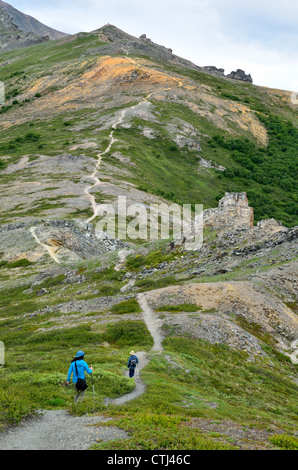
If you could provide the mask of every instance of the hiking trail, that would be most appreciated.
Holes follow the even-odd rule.
[[[30,417],[22,421],[21,425],[12,427],[0,435],[0,450],[86,450],[99,441],[104,442],[119,439],[123,439],[128,438],[128,434],[124,431],[114,426],[108,427],[104,424],[112,419],[99,416],[85,415],[81,417],[77,416],[73,416],[64,410],[42,410],[38,416]]]
[[[150,352],[161,353],[163,350],[162,342],[163,338],[160,332],[160,326],[159,321],[157,317],[153,311],[149,306],[145,294],[139,294],[137,298],[138,301],[143,313],[143,318],[146,325],[153,339],[154,343],[150,351]],[[135,353],[139,360],[139,364],[135,375],[135,387],[133,391],[120,397],[113,399],[105,398],[104,403],[106,405],[112,404],[115,405],[120,405],[139,397],[145,392],[146,388],[144,383],[139,375],[140,371],[149,363],[150,359],[145,351],[140,351]],[[128,370],[129,369],[125,370],[125,374],[128,378]]]
[[[183,81],[175,78],[177,85],[175,85],[157,90],[150,93],[143,99],[135,105],[124,109],[120,112],[119,116],[116,120],[112,126],[112,129],[109,135],[109,143],[106,149],[102,152],[97,155],[98,159],[93,172],[88,178],[94,182],[88,186],[84,190],[84,194],[89,200],[93,211],[93,215],[88,219],[84,222],[88,223],[92,222],[98,215],[100,207],[100,205],[96,203],[96,197],[90,192],[101,184],[101,182],[97,176],[103,156],[108,153],[113,145],[117,140],[114,136],[114,133],[117,128],[123,121],[127,113],[128,113],[140,106],[144,103],[148,101],[152,96],[156,94],[161,93],[174,88],[183,86]],[[37,243],[45,249],[53,260],[58,264],[61,264],[57,256],[56,256],[54,248],[42,243],[38,238],[35,232],[36,227],[34,227],[29,230]],[[137,65],[133,59],[129,58],[132,63]]]
[[[98,416],[87,415],[80,417],[74,417],[64,410],[40,410],[38,416],[26,419],[18,426],[9,429],[0,437],[0,450],[86,450],[95,442],[129,438],[124,431],[116,427],[101,427],[100,423],[111,419]],[[123,121],[128,112],[135,109],[143,103],[148,101],[153,95],[176,87],[172,86],[151,93],[134,106],[122,110],[112,127],[109,137],[109,143],[106,149],[97,155],[98,159],[93,172],[89,177],[94,183],[85,188],[84,194],[89,200],[94,214],[86,222],[91,222],[98,216],[100,205],[96,203],[96,197],[90,192],[101,184],[97,174],[99,170],[103,156],[109,152],[116,141],[114,133],[117,128]],[[142,310],[144,321],[154,341],[150,353],[161,353],[163,349],[162,344],[162,337],[158,318],[148,304],[145,294],[139,294],[137,299]],[[139,361],[135,375],[135,387],[133,391],[116,399],[105,398],[104,405],[121,405],[140,396],[145,393],[146,387],[140,376],[142,369],[149,363],[150,359],[146,351],[136,351]],[[57,248],[42,243],[36,233],[36,227],[32,227],[30,231],[37,244],[44,248],[54,262],[60,265],[60,260],[56,254]],[[120,250],[118,254],[119,260],[114,269],[119,272],[131,250]],[[184,82],[177,80],[177,86],[181,87]],[[128,368],[124,372],[128,377]]]
[[[118,140],[114,136],[114,132],[116,131],[118,126],[122,123],[126,115],[130,112],[149,100],[153,95],[169,90],[176,87],[182,87],[184,83],[180,80],[176,79],[177,81],[177,85],[168,87],[160,90],[149,93],[145,98],[135,105],[124,109],[121,111],[119,116],[115,123],[112,126],[112,130],[109,136],[109,143],[105,151],[98,154],[98,159],[94,171],[89,178],[95,182],[91,185],[85,188],[84,193],[90,201],[93,212],[93,215],[85,221],[88,223],[92,221],[97,217],[99,210],[100,205],[96,204],[96,200],[94,196],[89,192],[94,189],[101,184],[100,179],[96,176],[100,167],[101,162],[104,155],[108,153],[113,145]],[[128,59],[134,64],[137,63],[132,59]]]

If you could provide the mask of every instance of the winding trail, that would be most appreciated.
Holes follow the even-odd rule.
[[[153,346],[149,352],[161,353],[163,350],[162,341],[163,339],[160,330],[160,326],[159,321],[157,317],[149,306],[145,294],[139,294],[137,299],[141,308],[143,312],[143,317],[146,325],[152,337],[154,342]],[[106,405],[121,405],[126,403],[142,395],[145,391],[146,387],[141,378],[139,374],[142,369],[149,363],[150,359],[145,351],[135,352],[139,360],[139,364],[135,376],[135,387],[133,391],[120,397],[113,399],[105,398],[104,403]],[[128,370],[125,370],[125,375],[128,376]]]
[[[93,172],[89,178],[95,182],[84,189],[84,194],[90,201],[93,212],[93,215],[85,221],[88,223],[94,220],[98,215],[99,210],[100,206],[96,202],[95,196],[89,192],[94,189],[101,184],[101,183],[97,175],[103,156],[108,153],[113,145],[118,140],[114,137],[114,133],[117,128],[123,121],[126,115],[126,114],[130,112],[149,100],[153,95],[167,91],[174,88],[183,86],[183,81],[175,78],[173,79],[177,81],[177,85],[172,86],[155,91],[149,94],[137,104],[133,106],[123,109],[120,113],[119,117],[113,125],[109,137],[109,143],[105,151],[98,154],[98,159],[95,168]],[[137,65],[133,59],[129,59],[132,63]]]
[[[133,250],[122,249],[124,250],[119,250],[118,253],[119,260],[117,264],[116,264],[114,269],[117,271],[119,271],[121,270],[123,265],[125,261],[127,256],[131,253],[132,253]]]
[[[85,188],[84,194],[89,200],[94,214],[85,222],[91,223],[98,215],[100,207],[91,191],[98,187],[101,183],[97,175],[100,167],[103,156],[109,152],[114,144],[117,140],[114,136],[114,132],[123,121],[128,113],[140,106],[145,102],[155,95],[177,87],[183,87],[183,81],[176,79],[177,85],[172,86],[155,91],[150,93],[137,104],[131,107],[123,109],[115,122],[109,135],[109,143],[106,149],[102,152],[98,154],[98,159],[93,172],[89,177],[94,183]],[[163,349],[162,344],[162,337],[158,318],[149,306],[146,298],[146,294],[138,294],[137,299],[142,310],[144,321],[153,339],[154,343],[150,351],[153,353],[161,353]],[[105,405],[120,405],[128,402],[142,395],[145,391],[146,387],[139,374],[142,369],[149,363],[150,359],[145,351],[136,352],[139,359],[139,364],[135,376],[135,387],[133,391],[114,400],[107,398],[103,401]],[[32,227],[30,231],[36,242],[46,250],[51,258],[60,265],[60,262],[55,252],[55,248],[47,245],[41,242],[36,234],[36,227]],[[115,267],[116,272],[120,269],[130,251],[126,250],[121,250],[118,252],[119,260]],[[133,59],[129,59],[132,63],[136,64]],[[128,370],[125,370],[125,375],[128,376]]]
[[[118,140],[114,138],[114,133],[120,123],[121,124],[127,114],[149,100],[154,95],[174,88],[183,86],[183,81],[176,79],[177,85],[157,90],[149,94],[137,104],[131,107],[122,110],[117,120],[112,126],[112,130],[109,137],[110,141],[108,146],[104,152],[98,154],[98,160],[94,171],[90,177],[95,183],[87,187],[84,192],[89,199],[93,210],[93,215],[85,222],[89,223],[97,217],[99,210],[99,206],[96,202],[95,197],[89,192],[101,184],[97,175],[103,156],[109,152],[113,144]],[[143,313],[143,319],[153,339],[154,343],[151,352],[162,352],[162,338],[159,321],[157,317],[149,306],[145,294],[138,294],[138,301]],[[139,361],[135,378],[136,387],[133,391],[116,399],[105,398],[104,402],[105,406],[111,404],[116,405],[121,405],[142,395],[145,391],[145,386],[138,373],[150,362],[146,352],[138,350],[137,354]],[[115,266],[115,270],[119,271],[126,258],[130,251],[124,250],[118,251],[119,261]],[[129,59],[133,64],[137,64],[133,59]],[[125,369],[125,375],[128,376],[128,371]]]
[[[130,112],[149,100],[152,96],[169,90],[178,87],[178,88],[183,86],[183,81],[177,78],[171,77],[178,83],[169,87],[160,89],[156,91],[150,93],[136,105],[123,109],[120,113],[118,118],[114,124],[112,125],[112,129],[109,135],[109,143],[106,149],[102,152],[97,155],[98,159],[93,172],[89,177],[94,183],[88,186],[84,190],[84,194],[89,200],[93,211],[93,215],[85,221],[88,223],[92,222],[98,215],[99,211],[100,205],[96,203],[96,197],[90,192],[101,184],[101,182],[97,175],[103,156],[108,153],[113,145],[117,141],[114,137],[114,133],[117,128],[123,121],[126,115],[126,114]],[[30,231],[37,243],[41,246],[46,249],[46,250],[50,256],[56,263],[61,264],[58,258],[55,254],[53,247],[43,244],[38,238],[35,232],[36,227],[33,227]],[[134,65],[138,65],[137,64],[134,59],[128,58]],[[128,50],[124,52],[128,54]]]
[[[25,420],[18,426],[11,427],[5,433],[0,433],[0,450],[88,450],[94,443],[111,441],[117,439],[124,439],[129,437],[126,432],[114,426],[105,427],[105,423],[111,420],[110,418],[86,415],[82,416],[74,416],[64,410],[44,410],[38,416],[30,417]]]

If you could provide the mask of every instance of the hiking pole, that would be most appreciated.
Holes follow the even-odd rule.
[[[94,386],[93,373],[91,373],[92,383],[93,392],[94,402],[95,400],[95,390]]]

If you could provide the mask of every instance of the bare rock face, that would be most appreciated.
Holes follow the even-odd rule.
[[[226,71],[222,68],[218,68],[214,66],[204,66],[203,69],[206,72],[212,75],[220,77],[224,77],[225,76],[224,72]]]
[[[192,221],[188,226],[184,227],[184,231],[183,236],[178,238],[173,242],[172,247],[181,247],[187,250],[199,250],[201,246],[203,231],[202,229],[206,227],[210,227],[220,232],[242,229],[247,230],[253,227],[254,223],[254,215],[253,208],[249,207],[246,193],[227,193],[219,202],[218,208],[204,210],[203,214],[197,215],[194,224]]]
[[[229,75],[225,75],[225,70],[222,68],[218,68],[214,66],[204,66],[203,69],[205,72],[218,77],[224,77],[230,79],[243,81],[251,83],[253,83],[253,80],[250,74],[246,74],[244,70],[238,69],[236,71],[232,71]]]
[[[228,75],[225,77],[230,78],[236,80],[245,81],[251,83],[253,82],[252,78],[250,74],[246,74],[243,70],[239,69],[236,69],[238,70],[232,72]]]
[[[224,197],[219,202],[218,208],[214,209],[208,209],[204,211],[204,226],[211,226],[217,229],[224,229],[229,227],[238,228],[242,227],[247,228],[253,227],[254,221],[254,217],[253,208],[249,207],[246,193],[226,193]]]

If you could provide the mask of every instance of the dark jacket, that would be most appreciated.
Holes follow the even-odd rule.
[[[130,356],[127,366],[128,368],[135,369],[137,364],[139,363],[139,361],[137,357],[138,356],[133,355],[131,356]],[[136,364],[131,364],[132,359],[135,359],[136,360]]]

